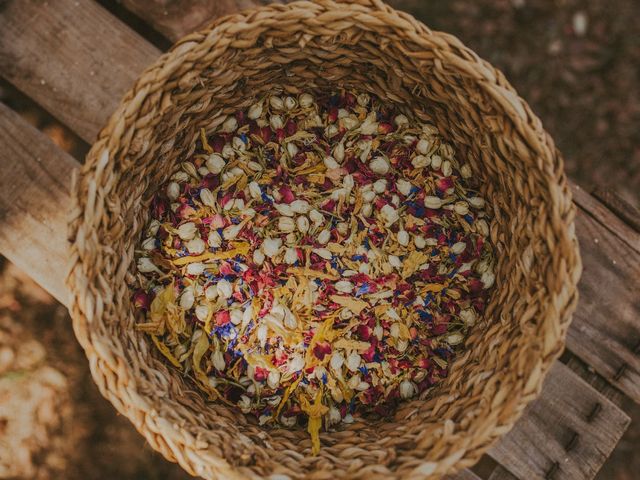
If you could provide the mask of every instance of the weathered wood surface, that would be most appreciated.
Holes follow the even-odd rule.
[[[580,209],[576,219],[576,230],[579,237],[584,270],[579,286],[580,296],[579,304],[567,337],[567,347],[592,367],[607,380],[639,403],[640,401],[640,235],[622,222],[595,199],[578,188],[574,188],[575,200]]]
[[[0,164],[4,165],[0,179],[0,251],[20,268],[35,279],[59,301],[65,305],[67,298],[67,291],[64,283],[67,267],[66,220],[71,173],[79,164],[54,144],[48,137],[29,125],[18,115],[0,102]]]
[[[115,18],[95,2],[88,0],[5,0],[0,3],[0,74],[73,130],[87,142],[92,143],[98,132],[140,72],[160,54],[157,49]]]
[[[443,478],[443,480],[481,480],[481,478],[476,475],[476,474],[469,470],[464,470],[460,472],[455,474],[448,475]]]
[[[576,375],[567,366],[557,362],[547,376],[543,386],[543,394],[528,406],[526,413],[515,426],[488,454],[520,479],[545,478],[552,472],[555,479],[588,479],[593,478],[622,436],[630,420],[622,410]]]
[[[91,139],[139,72],[158,55],[159,51],[91,1],[66,2],[54,1],[45,5],[39,2],[20,2],[21,8],[17,9],[15,1],[6,3],[0,15],[0,70],[5,77],[86,139]],[[31,190],[14,189],[10,195],[0,195],[0,210],[8,219],[0,237],[0,252],[8,254],[15,263],[25,267],[33,277],[51,291],[61,284],[63,276],[57,267],[43,270],[38,267],[38,252],[28,253],[3,239],[15,236],[25,245],[38,245],[37,234],[16,205],[27,205],[29,216],[43,207],[29,202],[29,198],[47,198],[47,206],[53,214],[45,216],[49,226],[47,239],[52,257],[64,259],[64,213],[68,204],[68,194],[63,188],[52,190],[36,181]],[[608,249],[618,249],[621,243],[626,244],[637,266],[640,255],[634,251],[634,240],[624,241],[624,225],[599,202],[586,194],[584,198],[576,196],[579,206],[591,205],[579,213],[577,227],[584,259],[591,255],[592,247],[584,242],[595,231],[605,239],[598,248],[605,249],[604,257],[613,253]],[[626,296],[622,305],[606,287],[587,291],[593,302],[586,311],[582,306],[585,296],[584,292],[572,331],[592,316],[611,323],[618,319],[606,316],[620,311],[633,313],[638,304]],[[526,445],[528,424],[535,424],[528,412],[512,433],[501,442],[503,460],[513,472],[523,468],[516,459],[507,457],[504,451],[523,451]],[[581,355],[607,379],[617,374],[607,370],[606,362],[628,363],[624,350],[617,352],[622,336],[612,348],[601,349],[600,345]],[[582,280],[589,285],[604,285],[599,279],[604,273],[593,268],[603,268],[608,273],[610,286],[617,286],[618,267],[600,260],[595,266],[586,269]],[[571,397],[573,393],[557,389],[548,391],[546,387],[539,401],[558,418],[563,418],[565,406],[557,394]],[[10,34],[3,27],[9,23],[47,16],[45,24],[49,36],[44,40],[40,33],[26,29]],[[15,171],[11,157],[0,154],[0,179],[12,175],[16,184],[26,185],[32,171]],[[38,166],[41,175],[59,179],[57,158],[63,155],[59,151],[46,157]],[[41,65],[42,60],[57,65],[56,70],[69,70],[67,79],[53,72],[54,80],[44,77],[46,90],[37,89],[41,75],[49,71]],[[523,458],[542,469],[552,456],[543,451],[533,450]],[[566,431],[559,429],[550,429],[543,443],[560,446]],[[38,158],[37,149],[31,147],[41,139],[37,135],[26,142],[20,142],[25,157]],[[569,374],[561,369],[555,384],[575,385]],[[92,35],[102,21],[109,26],[109,35]],[[139,15],[154,25],[152,12],[140,10]],[[616,436],[611,431],[604,431],[607,448]],[[19,48],[7,44],[12,35],[19,35]],[[627,339],[638,337],[638,324],[627,333]],[[620,386],[633,391],[623,372]],[[95,65],[101,65],[100,75],[87,75]],[[18,67],[5,68],[16,56],[20,56]],[[591,431],[589,438],[598,444],[597,432]],[[5,143],[15,141],[10,137],[0,137],[4,148]],[[155,29],[168,31],[173,27],[160,27],[156,20]],[[582,330],[570,337],[577,341],[583,334]],[[73,17],[75,11],[81,12],[81,23]],[[631,285],[638,287],[638,275]],[[525,432],[520,431],[520,423],[524,423]],[[180,34],[176,30],[170,37],[174,38]],[[121,53],[126,42],[126,56]],[[577,414],[569,419],[575,421]],[[113,75],[114,70],[122,74]],[[59,292],[55,296],[65,296]]]

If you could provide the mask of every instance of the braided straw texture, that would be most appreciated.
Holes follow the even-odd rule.
[[[317,0],[270,6],[222,18],[203,30],[185,37],[143,73],[99,135],[74,183],[74,204],[70,222],[71,268],[68,279],[74,330],[89,359],[92,374],[103,395],[169,460],[178,462],[189,473],[211,479],[262,478],[433,478],[473,465],[493,442],[510,429],[526,407],[539,393],[545,373],[562,351],[565,334],[577,300],[576,285],[582,268],[573,224],[575,213],[559,153],[538,119],[500,73],[450,35],[432,31],[409,15],[397,11],[376,0]],[[312,457],[310,437],[305,430],[265,429],[244,415],[221,404],[206,404],[193,385],[163,361],[145,336],[134,329],[135,318],[127,282],[134,278],[134,249],[148,215],[152,194],[193,150],[201,127],[211,133],[227,114],[247,107],[267,92],[279,89],[292,93],[339,87],[365,90],[400,106],[405,112],[434,123],[481,180],[483,196],[489,201],[494,219],[490,235],[497,252],[496,286],[485,316],[469,337],[466,351],[455,361],[449,376],[428,400],[404,403],[392,419],[358,422],[321,435],[322,450]]]

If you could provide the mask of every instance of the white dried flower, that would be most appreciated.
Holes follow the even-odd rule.
[[[284,101],[284,107],[288,110],[293,110],[297,105],[297,103],[296,99],[290,96],[287,96]]]
[[[408,399],[414,396],[417,392],[417,388],[414,383],[408,380],[404,380],[400,383],[400,387],[399,387],[401,398]]]
[[[219,248],[222,244],[222,238],[220,234],[215,230],[211,230],[208,235],[207,243],[212,247],[215,248]]]
[[[399,257],[395,255],[389,255],[388,257],[388,261],[391,266],[395,268],[401,268],[403,264]]]
[[[255,161],[251,160],[246,163],[246,164],[249,169],[254,172],[258,172],[262,170],[262,165]]]
[[[346,360],[346,365],[349,370],[353,372],[357,371],[360,365],[361,361],[361,357],[356,351],[352,351],[349,355]]]
[[[313,96],[307,93],[304,93],[300,95],[299,100],[300,106],[304,108],[307,108],[312,106],[314,102],[314,100]]]
[[[282,117],[279,115],[271,115],[270,120],[270,124],[271,128],[275,131],[283,128],[284,127],[284,123]]]
[[[462,334],[458,332],[456,332],[449,334],[446,338],[446,342],[450,345],[454,346],[460,344],[464,339],[464,338]]]
[[[205,289],[205,298],[210,301],[215,301],[213,300],[217,299],[218,295],[217,289],[215,285],[211,285]]]
[[[217,350],[212,354],[211,358],[214,368],[220,372],[224,371],[226,364],[223,353],[221,350]]]
[[[482,197],[476,196],[468,198],[468,202],[475,208],[479,209],[484,207],[485,205],[485,201]]]
[[[185,245],[189,253],[198,255],[203,253],[206,247],[205,242],[200,238],[198,237],[188,241]]]
[[[399,127],[408,126],[409,122],[408,118],[404,115],[400,114],[395,117],[394,120],[395,125]]]
[[[253,199],[259,199],[262,197],[262,193],[261,189],[259,185],[256,181],[252,181],[248,184],[249,192],[250,194]]]
[[[373,158],[368,167],[375,173],[379,175],[383,175],[387,174],[390,168],[389,162],[386,158],[381,156],[376,156],[378,157]]]
[[[416,248],[421,249],[425,248],[426,244],[426,241],[424,237],[420,235],[414,237],[414,243],[416,247]]]
[[[238,308],[235,308],[230,311],[230,319],[231,323],[235,325],[239,325],[242,323],[243,317],[243,311]]]
[[[328,249],[324,248],[315,248],[311,251],[322,258],[326,260],[331,260],[333,256],[331,252]]]
[[[231,297],[233,293],[233,286],[228,280],[222,279],[216,283],[217,292],[219,297],[223,299],[227,299]]]
[[[301,233],[306,234],[308,231],[310,227],[309,220],[303,215],[299,216],[296,220],[296,224],[297,228]]]
[[[298,260],[296,249],[290,247],[285,250],[284,261],[286,263],[291,265],[295,264]]]
[[[281,216],[278,220],[278,226],[279,230],[285,233],[293,232],[296,228],[296,225],[294,221],[291,217]]]
[[[167,196],[168,196],[170,200],[175,200],[179,197],[180,193],[180,188],[179,184],[175,182],[171,182],[167,187]]]
[[[421,155],[425,155],[428,153],[431,146],[429,141],[427,139],[421,138],[416,145],[416,151]]]
[[[408,233],[407,231],[403,229],[404,230],[399,230],[397,236],[398,243],[403,246],[407,246],[409,243],[410,238]]]
[[[372,135],[378,132],[378,122],[376,121],[377,117],[376,116],[376,112],[370,112],[360,126],[360,133],[363,135]]]
[[[332,153],[334,158],[339,162],[343,161],[345,157],[345,149],[344,144],[345,143],[341,142],[334,148]]]
[[[368,105],[370,101],[370,97],[367,93],[362,93],[357,96],[357,102],[359,106],[364,107],[368,106]]]
[[[452,166],[450,161],[447,160],[443,162],[442,167],[442,173],[444,177],[450,177],[453,171]]]
[[[289,368],[288,368],[290,372],[297,372],[304,368],[305,362],[304,358],[300,355],[298,354],[294,354],[291,358],[290,356],[289,364]]]
[[[220,174],[224,168],[226,164],[225,160],[219,155],[215,153],[209,155],[206,161],[207,168],[211,173],[216,174]]]
[[[364,203],[361,209],[361,212],[364,217],[369,217],[371,216],[373,212],[373,208],[372,204],[368,203],[365,204]]]
[[[373,331],[373,335],[379,340],[382,340],[384,334],[384,330],[382,326],[379,324],[378,324],[374,327]]]
[[[426,208],[435,209],[441,208],[443,204],[443,200],[436,196],[425,196],[424,200],[424,204]]]
[[[291,217],[295,214],[290,204],[273,204],[274,207],[281,215]]]
[[[227,118],[222,125],[221,131],[223,132],[230,133],[234,132],[237,129],[238,125],[237,119],[233,116],[228,116]]]
[[[228,241],[235,239],[241,230],[242,230],[243,226],[242,224],[237,224],[239,225],[231,225],[224,228],[222,234],[223,238]]]
[[[306,200],[295,200],[289,204],[291,208],[291,210],[295,213],[302,214],[306,214],[308,211],[309,213],[310,205]]]
[[[469,164],[467,163],[463,165],[462,166],[460,170],[461,176],[466,179],[471,178],[472,174],[471,168]]]
[[[495,276],[493,272],[494,271],[488,270],[482,274],[481,279],[482,284],[484,289],[488,289],[492,287],[495,281]]]
[[[468,203],[463,201],[460,201],[455,203],[454,207],[454,211],[460,215],[465,215],[469,212],[469,208]]]
[[[416,155],[412,160],[411,162],[413,167],[416,168],[424,168],[428,166],[431,162],[430,158],[423,155]]]
[[[342,419],[342,417],[339,410],[334,406],[333,406],[329,408],[328,417],[328,421],[330,425],[334,425],[340,423]]]
[[[344,280],[343,280],[336,282],[334,286],[337,291],[343,293],[350,293],[352,292],[354,288],[354,284],[352,282]]]
[[[284,101],[278,96],[273,95],[269,99],[269,103],[271,107],[275,110],[282,110],[284,107]]]
[[[180,307],[186,311],[191,309],[195,301],[195,299],[193,287],[189,286],[184,289],[180,297],[179,303]]]
[[[309,218],[317,225],[322,224],[324,221],[324,217],[318,210],[314,209],[309,212]]]
[[[296,144],[292,142],[290,142],[286,144],[286,149],[289,156],[291,158],[295,157],[299,150]]]
[[[200,262],[196,262],[188,264],[186,270],[188,275],[191,275],[196,276],[200,275],[204,272],[205,268],[204,264]]]
[[[277,255],[282,245],[282,239],[278,238],[265,238],[262,244],[261,248],[263,252],[267,257],[271,258]]]
[[[457,255],[458,254],[462,253],[466,248],[466,243],[464,242],[456,242],[451,248],[451,252]]]
[[[441,167],[442,163],[442,157],[439,155],[432,155],[431,158],[431,165],[434,170],[438,170]]]
[[[142,243],[142,248],[147,251],[151,251],[151,250],[155,249],[156,244],[156,240],[155,237],[147,237]]]
[[[263,106],[261,101],[260,103],[253,104],[249,109],[248,114],[248,118],[254,120],[258,119],[262,114],[263,110]]]
[[[466,326],[471,326],[475,325],[476,319],[476,315],[475,311],[471,308],[466,308],[468,309],[461,310],[459,316]]]
[[[265,255],[264,254],[261,250],[257,249],[253,251],[253,261],[258,265],[262,265],[265,259]]]
[[[390,205],[384,205],[381,209],[380,213],[382,217],[385,222],[385,227],[389,227],[399,219],[399,216],[396,209]]]
[[[327,229],[323,229],[318,235],[317,239],[318,243],[323,244],[323,245],[328,243],[331,237],[331,232]]]
[[[363,202],[371,203],[376,197],[376,191],[372,190],[367,190],[362,193]],[[386,179],[380,179],[373,184],[373,189],[381,189],[381,193],[385,191],[386,187]]]
[[[340,166],[333,157],[329,156],[324,158],[323,162],[327,169],[329,170],[333,170],[339,168],[340,168]]]
[[[210,207],[215,207],[216,202],[214,197],[211,191],[207,188],[202,188],[199,194],[200,199],[203,204]]]
[[[271,370],[268,375],[267,380],[267,384],[270,388],[275,389],[279,386],[280,380],[280,372],[276,370]]]
[[[402,195],[407,196],[411,193],[411,190],[413,186],[409,181],[403,179],[399,179],[396,183],[397,190],[402,194]]]
[[[373,185],[374,192],[379,194],[384,193],[387,187],[387,183],[386,179],[378,179]]]
[[[183,224],[178,227],[177,232],[179,236],[182,240],[189,240],[195,237],[198,230],[196,226],[193,222],[188,222]]]
[[[210,309],[208,305],[204,304],[201,304],[195,307],[195,314],[199,321],[205,322],[209,314]]]

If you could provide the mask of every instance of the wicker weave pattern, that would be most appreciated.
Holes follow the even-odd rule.
[[[474,464],[489,445],[508,430],[539,391],[546,371],[562,350],[566,330],[577,299],[576,287],[581,267],[573,225],[574,210],[559,154],[538,120],[501,74],[450,35],[433,32],[410,16],[396,11],[377,0],[356,0],[347,4],[330,0],[270,6],[221,19],[203,31],[185,37],[143,73],[100,134],[74,184],[74,206],[70,224],[71,268],[68,280],[74,329],[90,361],[92,374],[103,395],[136,426],[153,447],[194,474],[209,478],[257,478],[281,473],[296,478],[430,478]],[[477,326],[468,343],[473,346],[454,364],[450,377],[430,400],[406,402],[391,421],[353,424],[341,431],[322,434],[322,451],[316,458],[310,455],[310,440],[305,430],[264,430],[241,414],[221,405],[207,405],[192,385],[163,363],[145,337],[133,331],[134,316],[126,281],[133,274],[133,251],[146,217],[153,189],[175,171],[179,159],[192,151],[200,127],[211,131],[227,114],[250,105],[258,95],[282,86],[287,92],[328,88],[347,86],[370,91],[427,121],[431,118],[483,182],[483,194],[491,205],[495,221],[490,234],[498,252],[497,285],[483,324]]]

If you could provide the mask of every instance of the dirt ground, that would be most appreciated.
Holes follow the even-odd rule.
[[[585,187],[608,186],[636,206],[640,205],[640,41],[637,26],[640,10],[639,0],[480,0],[390,0],[393,5],[415,14],[432,28],[453,33],[503,72],[538,114],[564,154],[569,176]],[[0,478],[131,479],[184,479],[188,475],[153,452],[125,418],[121,418],[100,394],[91,379],[86,360],[72,333],[69,318],[64,308],[8,262],[0,260]],[[88,147],[10,87],[0,82],[0,100],[10,105],[79,159]],[[628,480],[638,478],[640,458],[636,453],[640,444],[640,407],[629,404],[624,409],[633,415],[633,424],[597,478]]]

